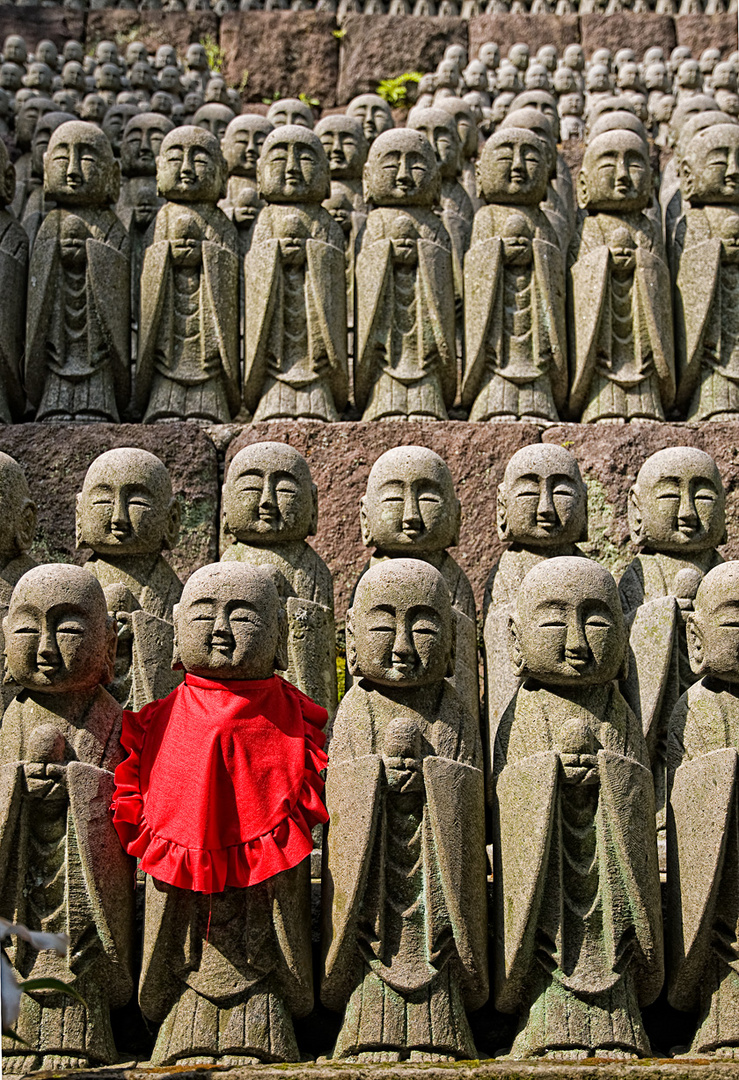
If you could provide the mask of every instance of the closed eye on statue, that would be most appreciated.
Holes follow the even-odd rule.
[[[515,498],[539,498],[540,494],[539,488],[530,487],[528,488],[523,488],[515,492]]]
[[[564,618],[552,618],[540,620],[537,625],[542,629],[551,628],[565,628],[567,624]]]
[[[63,622],[57,628],[57,634],[63,634],[77,636],[83,636],[86,632],[86,627],[80,624]]]
[[[34,635],[38,636],[40,633],[40,628],[35,626],[20,626],[12,629],[12,633],[15,635]]]
[[[590,627],[610,629],[613,625],[612,621],[600,615],[592,615],[586,618],[586,625]]]

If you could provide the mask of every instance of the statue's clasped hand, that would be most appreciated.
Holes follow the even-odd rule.
[[[564,776],[564,782],[570,784],[577,784],[590,785],[599,783],[598,764],[597,755],[589,754],[560,753],[560,760]]]
[[[422,761],[412,758],[384,756],[383,760],[387,785],[390,790],[397,794],[407,794],[421,791],[423,786]]]

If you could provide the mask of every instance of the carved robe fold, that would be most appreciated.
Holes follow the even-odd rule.
[[[25,404],[25,394],[21,385],[20,370],[24,347],[29,244],[25,232],[7,211],[0,210],[0,291],[5,300],[0,305],[0,422],[9,423],[22,416]]]

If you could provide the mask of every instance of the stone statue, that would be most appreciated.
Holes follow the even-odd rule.
[[[567,353],[565,323],[565,265],[556,234],[541,207],[548,181],[549,163],[546,145],[534,134],[526,129],[502,127],[487,140],[480,157],[478,171],[480,189],[488,205],[477,212],[465,265],[466,366],[461,393],[462,406],[470,410],[469,420],[525,420],[536,423],[556,421],[567,400]]]
[[[519,590],[528,571],[546,559],[559,556],[583,556],[577,543],[588,538],[587,492],[576,459],[563,447],[552,444],[534,444],[517,451],[507,464],[502,482],[497,490],[497,528],[499,540],[509,545],[492,569],[486,584],[483,609],[483,636],[485,656],[485,696],[490,754],[488,759],[492,765],[494,743],[500,719],[521,683],[509,656],[508,641],[508,622],[514,611]]]
[[[159,459],[143,449],[123,448],[102,453],[89,468],[77,500],[77,547],[93,549],[86,566],[102,584],[110,612],[119,624],[115,677],[109,692],[125,707],[139,709],[148,702],[166,696],[182,679],[171,668],[173,649],[173,609],[182,591],[181,582],[162,555],[162,549],[176,545],[180,519],[180,504],[173,496],[169,472]]]
[[[442,99],[437,106],[454,117],[462,151],[462,161],[459,181],[467,193],[475,213],[483,204],[477,185],[475,163],[478,153],[479,138],[478,133],[478,123],[473,109],[466,101],[453,97]]]
[[[231,461],[223,489],[222,506],[222,542],[233,541],[223,552],[222,561],[237,561],[270,568],[287,613],[288,627],[287,679],[333,715],[337,702],[337,694],[333,583],[328,567],[306,540],[317,532],[318,496],[307,462],[298,452],[283,442],[255,443],[240,450]]]
[[[281,125],[266,138],[257,167],[259,195],[268,205],[259,213],[244,266],[246,304],[244,401],[256,421],[285,417],[337,421],[346,404],[348,387],[345,255],[343,232],[320,203],[329,195],[329,166],[319,138],[305,126]]]
[[[355,349],[354,390],[356,406],[362,410],[364,421],[397,418],[445,420],[456,395],[456,366],[453,265],[449,236],[432,208],[439,197],[441,176],[433,149],[422,133],[402,128],[385,132],[373,142],[365,169],[365,199],[375,207],[368,216],[356,261],[357,340]]]
[[[476,1054],[465,1010],[481,1007],[488,995],[482,754],[477,723],[444,677],[454,669],[454,618],[448,590],[440,573],[428,563],[395,558],[371,568],[360,581],[347,620],[347,666],[357,681],[338,707],[333,734],[326,792],[330,821],[324,879],[323,1004],[344,1016],[332,1057],[355,1062],[438,1061],[475,1058]]]
[[[725,497],[721,476],[713,459],[701,450],[683,446],[659,450],[645,461],[629,494],[629,523],[632,542],[642,549],[620,578],[619,591],[630,634],[630,670],[622,692],[641,722],[654,772],[660,852],[663,863],[665,846],[665,744],[669,718],[678,698],[695,680],[689,665],[685,627],[702,576],[723,561],[715,546],[726,542]]]
[[[13,199],[15,188],[15,172],[4,143],[0,140],[0,233],[0,291],[4,299],[0,309],[0,422],[11,424],[14,418],[20,419],[24,411],[25,395],[21,386],[20,369],[24,346],[25,320],[28,261],[28,240],[26,234],[8,208]]]
[[[572,381],[570,395],[570,414],[584,422],[662,419],[673,403],[675,387],[670,282],[658,227],[644,212],[652,196],[651,171],[647,147],[637,133],[616,129],[598,136],[587,145],[578,181],[578,199],[584,213],[570,253],[570,312]]]
[[[245,187],[257,194],[257,163],[266,137],[273,129],[272,123],[258,114],[243,114],[234,118],[227,127],[222,142],[222,149],[228,172],[227,194],[219,204],[226,214],[235,221],[234,208],[240,204],[239,195]],[[260,208],[264,203],[259,199]]]
[[[40,116],[34,131],[31,147],[31,172],[25,186],[23,197],[19,199],[17,185],[13,209],[28,236],[29,248],[33,246],[40,224],[50,209],[54,208],[55,203],[44,194],[44,157],[47,151],[52,133],[63,123],[76,120],[76,115],[72,112],[60,112],[47,112]]]
[[[196,126],[208,131],[216,137],[221,144],[229,124],[235,117],[234,112],[228,106],[215,102],[207,102],[196,111],[191,122]]]
[[[689,1050],[690,1056],[736,1059],[739,1054],[739,981],[734,964],[739,900],[737,889],[737,754],[739,746],[739,703],[737,697],[739,642],[739,562],[728,562],[711,570],[700,583],[686,628],[691,666],[698,680],[679,700],[669,722],[667,757],[670,792],[668,824],[668,884],[667,937],[669,956],[668,1000],[676,1009],[698,1011],[698,1027]]]
[[[321,797],[325,711],[274,673],[285,666],[285,619],[274,583],[261,568],[221,563],[201,568],[189,578],[175,611],[177,661],[185,670],[185,684],[138,714],[127,713],[122,742],[131,755],[117,772],[113,822],[126,849],[139,855],[141,870],[147,874],[140,1004],[145,1018],[161,1024],[151,1060],[154,1065],[235,1065],[300,1061],[291,1017],[308,1015],[313,1005],[310,920],[310,877],[311,827],[328,819]],[[194,739],[202,751],[194,756],[186,787],[173,805],[170,790],[181,771],[182,747]]]
[[[134,405],[144,421],[196,419],[212,423],[226,423],[239,411],[238,308],[239,279],[238,242],[235,228],[217,205],[226,183],[225,165],[218,141],[211,133],[191,125],[173,129],[164,139],[157,167],[158,191],[167,201],[157,214],[153,238],[145,253],[141,282],[141,324]]]
[[[645,741],[639,725],[619,691],[616,680],[626,664],[627,632],[614,580],[607,571],[588,560],[560,556],[531,568],[519,592],[509,631],[512,661],[523,684],[502,718],[495,745],[494,829],[496,912],[496,1007],[520,1016],[510,1058],[620,1058],[652,1056],[639,1009],[657,999],[663,980],[662,927],[659,873],[653,820],[654,794]]]
[[[678,267],[675,289],[677,391],[676,406],[689,421],[733,419],[739,411],[739,311],[735,300],[739,297],[739,124],[713,124],[696,134],[689,143],[681,162],[682,197],[691,205],[677,227],[676,248]]]
[[[113,209],[118,197],[119,169],[107,137],[93,125],[76,120],[61,125],[53,132],[45,158],[44,192],[57,204],[40,226],[30,259],[24,384],[37,421],[117,422],[128,404],[130,388],[130,262],[128,237]]]
[[[394,123],[390,107],[386,101],[377,94],[362,94],[352,99],[347,106],[345,115],[357,119],[361,122],[367,142],[371,145],[378,135],[394,127]]]
[[[271,105],[267,113],[267,119],[274,127],[288,125],[293,126],[297,125],[306,127],[310,129],[314,127],[314,117],[312,107],[298,98],[284,98],[278,100]]]
[[[156,183],[157,160],[161,150],[162,143],[167,134],[173,130],[174,125],[168,118],[158,113],[140,112],[127,122],[122,136],[120,157],[122,177],[121,193],[116,210],[123,221],[128,227],[133,206],[133,200],[129,191],[133,179],[145,177],[149,178],[153,195],[157,196]]]
[[[450,681],[474,718],[479,716],[479,690],[475,601],[468,577],[447,549],[458,545],[461,520],[461,507],[448,466],[434,451],[421,446],[403,446],[388,450],[375,461],[368,478],[366,492],[359,503],[363,544],[374,549],[368,567],[392,558],[412,558],[428,562],[440,571],[448,588],[457,623],[454,673]]]
[[[3,623],[7,669],[20,694],[7,708],[0,731],[0,782],[2,789],[0,828],[0,913],[36,931],[68,934],[71,940],[67,957],[36,950],[19,940],[9,958],[23,979],[55,978],[70,985],[87,1003],[45,989],[23,995],[17,1031],[23,1043],[3,1038],[4,1067],[11,1073],[111,1065],[117,1062],[109,1009],[124,1006],[132,992],[133,909],[135,864],[121,849],[109,815],[114,769],[122,759],[120,707],[103,687],[112,678],[116,628],[108,617],[102,589],[89,572],[76,566],[58,564],[33,568],[19,580]]]

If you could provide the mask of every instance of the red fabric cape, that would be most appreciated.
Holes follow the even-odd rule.
[[[324,782],[319,773],[327,764],[322,730],[329,714],[296,688],[276,675],[264,680],[220,682],[187,674],[184,682],[165,698],[150,704],[137,713],[124,710],[122,744],[130,756],[116,768],[112,819],[125,850],[141,860],[141,869],[157,879],[181,888],[206,893],[253,885],[299,864],[312,850],[311,827],[329,820],[322,798]]]

